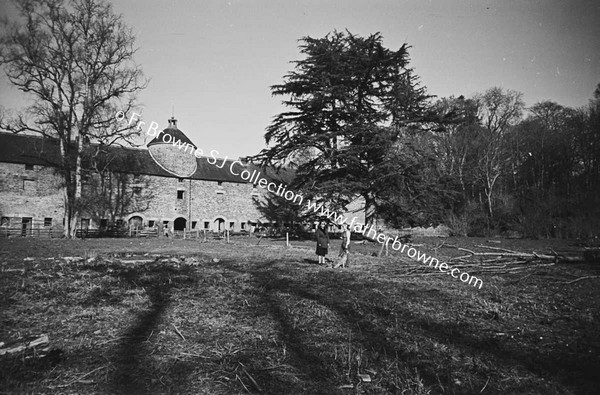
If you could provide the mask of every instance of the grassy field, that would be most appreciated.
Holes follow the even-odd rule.
[[[485,282],[479,290],[400,255],[376,258],[377,245],[355,245],[350,268],[334,269],[317,265],[312,242],[293,241],[293,248],[286,248],[282,240],[260,240],[250,237],[233,239],[231,245],[217,239],[203,244],[195,240],[139,239],[62,240],[0,239],[0,342],[8,343],[47,333],[50,346],[46,351],[35,349],[0,357],[0,393],[71,393],[284,394],[591,394],[600,392],[600,280],[586,277],[599,275],[600,264],[562,264],[525,267],[513,270],[468,269]],[[492,246],[539,252],[569,247],[569,241],[500,240]],[[414,239],[421,249],[443,258],[459,251],[441,248],[442,239]],[[449,239],[444,242],[469,248],[490,241],[483,239]],[[340,243],[334,241],[332,257]]]

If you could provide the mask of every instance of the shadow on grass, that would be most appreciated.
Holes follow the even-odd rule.
[[[87,372],[108,360],[107,381],[91,376],[103,393],[231,393],[256,392],[250,377],[254,377],[265,394],[318,394],[351,393],[338,387],[342,384],[358,382],[356,355],[362,352],[363,368],[373,368],[373,382],[361,384],[352,393],[478,393],[486,385],[485,393],[593,393],[598,386],[598,342],[582,336],[592,337],[598,321],[578,321],[568,327],[574,333],[559,332],[573,347],[581,337],[581,350],[568,350],[562,346],[538,348],[541,342],[531,339],[512,340],[492,336],[496,330],[511,331],[517,325],[508,320],[492,321],[483,314],[473,316],[459,310],[466,306],[472,309],[469,313],[486,313],[471,299],[453,300],[458,294],[426,283],[396,283],[392,270],[387,274],[364,268],[344,270],[325,269],[302,257],[268,260],[260,257],[252,261],[245,260],[212,262],[193,267],[180,266],[177,259],[170,265],[152,264],[133,266],[122,264],[98,265],[98,271],[112,278],[81,301],[86,306],[121,304],[120,316],[128,322],[120,341],[85,354],[74,348],[66,362],[75,367],[88,366]],[[165,328],[164,322],[169,311],[192,313],[195,305],[204,307],[185,333],[189,345],[196,348],[199,357],[183,356],[170,346],[181,343],[174,333],[170,344],[151,335]],[[42,366],[25,366],[20,371],[10,370],[10,383],[0,368],[0,383],[19,388],[48,376],[55,366],[49,364]],[[110,290],[136,289],[135,313],[127,317],[128,306],[113,298]],[[233,325],[221,332],[209,329],[202,312],[218,323],[224,318]],[[233,345],[227,353],[221,351],[216,341]],[[338,355],[351,349],[353,360],[343,359]],[[249,374],[247,378],[240,366],[244,366]],[[91,388],[83,382],[79,388]],[[104,357],[107,349],[114,354]],[[487,298],[484,293],[473,298]],[[548,325],[549,332],[558,328]]]
[[[291,363],[312,382],[309,389],[315,393],[335,393],[343,378],[336,369],[331,357],[314,346],[315,339],[295,327],[294,318],[277,295],[286,294],[297,300],[308,300],[326,308],[341,318],[354,333],[353,341],[370,353],[374,363],[395,364],[396,374],[418,371],[418,378],[428,388],[447,393],[477,392],[486,384],[486,378],[497,377],[497,368],[501,367],[506,372],[518,369],[528,371],[530,375],[522,378],[525,382],[533,377],[556,383],[549,389],[557,391],[557,383],[586,391],[598,384],[597,372],[600,367],[597,356],[569,354],[560,349],[546,350],[516,342],[506,342],[494,337],[492,331],[481,331],[488,326],[481,320],[470,322],[452,317],[452,313],[429,315],[408,309],[401,300],[419,301],[424,295],[406,288],[394,290],[394,299],[387,304],[377,302],[381,297],[382,282],[373,282],[352,272],[322,270],[307,279],[307,273],[292,267],[288,269],[277,265],[276,260],[241,269],[233,265],[226,266],[229,270],[252,274],[257,288],[262,290],[260,309],[266,309],[279,325],[279,337],[286,342],[292,354]],[[453,347],[462,355],[470,356],[471,365],[467,366],[451,359],[449,354],[433,349],[434,344]],[[404,391],[406,383],[388,376],[379,383],[387,392]],[[454,297],[446,292],[440,291],[427,297],[442,302]],[[467,373],[471,375],[471,383],[457,384],[457,374]],[[502,391],[493,384],[487,387],[489,391]],[[400,320],[403,328],[390,331]],[[474,360],[484,361],[483,366],[477,366]],[[407,349],[412,341],[417,346]],[[542,389],[532,384],[531,390]],[[419,347],[419,342],[424,342],[424,348]]]
[[[306,258],[302,261],[306,264],[319,265],[318,259],[312,259]]]
[[[360,284],[339,272],[320,272],[324,277],[318,282],[310,282],[301,277],[294,279],[278,277],[277,272],[283,274],[280,269],[274,269],[275,261],[259,264],[253,269],[241,269],[233,265],[227,265],[228,270],[252,274],[257,289],[261,290],[256,314],[269,314],[279,326],[279,339],[287,345],[290,354],[289,363],[300,373],[303,388],[295,388],[303,393],[327,394],[338,393],[340,385],[350,382],[356,383],[356,366],[352,367],[353,372],[349,377],[344,373],[340,361],[334,361],[332,349],[323,350],[316,347],[314,337],[304,329],[298,327],[293,317],[278,294],[289,294],[297,300],[310,300],[332,311],[344,320],[353,333],[352,347],[375,351],[377,354],[389,356],[398,364],[398,357],[405,354],[403,349],[389,341],[383,329],[379,328],[357,310],[347,296],[349,289],[353,292],[364,288],[364,284]],[[387,391],[393,392],[405,390],[400,383],[387,383]],[[428,385],[436,385],[440,379],[434,376],[424,378]],[[270,393],[277,393],[278,387],[286,383],[279,383],[266,391]],[[277,377],[262,378],[264,382],[277,383]],[[342,337],[339,341],[342,345],[347,341]],[[422,364],[411,365],[423,368]],[[325,291],[320,294],[318,288]],[[319,330],[314,327],[308,330]],[[298,387],[299,383],[293,383]],[[336,330],[341,328],[330,328]]]
[[[269,295],[268,289],[262,297],[262,306],[266,307],[279,326],[279,335],[281,341],[283,341],[291,355],[290,360],[302,377],[304,384],[301,392],[318,394],[321,393],[334,393],[335,389],[338,384],[334,380],[338,374],[331,367],[324,358],[320,356],[318,351],[313,344],[306,342],[301,339],[302,334],[294,325],[292,317],[288,315],[275,295]],[[278,384],[274,386],[272,393],[277,393],[277,390],[293,383],[277,383],[280,379],[273,375],[264,381],[268,383]]]
[[[365,289],[366,284],[357,284],[356,280],[338,272],[321,272],[322,278],[320,282],[297,282],[288,278],[278,278],[269,273],[263,271],[256,273],[256,277],[268,294],[280,292],[287,293],[299,299],[310,300],[330,310],[343,320],[352,331],[352,341],[353,347],[363,349],[372,354],[382,356],[396,365],[395,369],[402,372],[406,366],[410,371],[418,368],[425,386],[437,386],[440,380],[446,386],[448,378],[440,378],[434,374],[426,374],[433,370],[429,363],[412,361],[407,356],[406,350],[389,340],[384,328],[380,327],[362,312],[360,306],[355,305],[349,295],[358,291],[371,293]],[[295,337],[292,332],[286,335],[293,347],[301,353],[310,348],[310,344],[304,344]],[[311,374],[323,380],[323,373],[328,377],[337,379],[336,388],[345,378],[338,372],[323,370],[319,376],[316,371]],[[385,389],[391,392],[406,390],[401,383],[391,380],[387,383],[381,383]],[[379,312],[383,317],[384,321],[389,322],[389,312],[380,308]],[[330,390],[324,393],[335,393],[335,387],[330,383]],[[321,361],[320,366],[331,366],[331,362]],[[279,317],[280,322],[285,322],[286,317]],[[326,382],[322,382],[319,388],[324,388]],[[357,373],[354,366],[351,366],[353,373]],[[325,292],[320,293],[316,288],[319,288]],[[311,364],[311,370],[317,365]],[[346,342],[344,338],[339,342]],[[269,295],[267,299],[274,297]],[[331,287],[334,283],[336,288]]]
[[[165,385],[156,374],[158,369],[149,357],[153,352],[147,348],[148,340],[161,322],[164,314],[171,303],[171,288],[177,286],[190,286],[173,280],[172,274],[179,273],[179,271],[169,266],[153,265],[149,267],[141,266],[115,274],[134,287],[143,286],[150,299],[151,305],[148,309],[138,314],[133,325],[123,334],[123,340],[119,345],[118,352],[114,359],[115,368],[115,374],[112,381],[112,392],[122,394],[143,394],[165,391]],[[177,374],[181,375],[191,369],[181,369]]]

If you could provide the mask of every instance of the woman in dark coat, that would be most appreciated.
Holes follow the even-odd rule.
[[[326,229],[326,222],[320,222],[318,227],[316,231],[316,236],[317,242],[316,253],[319,259],[319,264],[326,264],[326,256],[328,252],[329,242],[329,238],[328,233]]]

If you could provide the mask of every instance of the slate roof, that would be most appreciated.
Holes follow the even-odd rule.
[[[158,144],[171,144],[172,141],[181,141],[182,143],[186,143],[196,148],[198,147],[180,130],[175,127],[169,127],[164,129],[162,133],[158,133],[156,137],[147,144],[148,147]],[[163,136],[166,135],[170,135],[172,139],[165,139]]]
[[[60,162],[60,151],[58,141],[54,139],[44,138],[37,136],[0,132],[0,162],[40,165],[45,166],[57,166]],[[100,146],[102,151],[114,159],[115,171],[124,171],[136,174],[140,174],[176,178],[176,176],[166,171],[155,162],[147,149],[135,148],[127,148],[116,146]],[[234,160],[228,159],[221,169],[222,159],[218,160],[216,164],[209,164],[206,157],[197,158],[197,171],[189,178],[200,180],[247,183],[238,176],[231,173],[229,169],[231,164]],[[272,169],[268,170],[252,164],[247,164],[246,168],[251,172],[255,170],[260,171],[262,177],[289,183],[292,177],[292,172],[286,171],[276,174]],[[125,169],[121,168],[123,163],[129,163],[131,167]],[[188,152],[182,151],[181,155],[193,155]],[[93,145],[91,149],[97,149],[99,145]]]
[[[25,135],[19,135],[12,133],[0,132],[0,162],[17,163],[51,166],[56,166],[60,161],[60,152],[57,140],[45,139],[37,136]]]

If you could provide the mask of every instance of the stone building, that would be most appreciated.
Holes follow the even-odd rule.
[[[15,229],[22,228],[24,236],[34,228],[48,234],[52,231],[56,235],[60,235],[62,231],[62,220],[64,212],[64,198],[60,179],[56,176],[54,168],[47,166],[43,158],[36,156],[36,152],[43,152],[45,145],[42,139],[5,133],[0,133],[0,231],[4,235],[9,234],[8,228]]]
[[[229,171],[233,160],[219,161],[216,165],[210,164],[205,157],[199,158],[184,152],[171,144],[164,144],[158,135],[145,149],[114,147],[102,147],[110,157],[129,157],[135,165],[125,170],[134,177],[131,186],[134,195],[143,195],[146,188],[152,193],[143,210],[130,212],[118,221],[127,223],[138,229],[167,229],[171,231],[205,229],[213,231],[252,231],[255,225],[266,222],[254,203],[265,191]],[[55,236],[61,234],[64,226],[64,187],[54,165],[59,159],[58,144],[54,141],[35,136],[0,133],[0,203],[1,227],[22,230],[22,234],[52,232]],[[78,226],[82,229],[98,229],[109,225],[109,218],[94,218],[91,214],[83,212]],[[175,119],[171,119],[168,126],[161,134],[192,144],[185,134],[177,128]],[[237,161],[235,169],[239,171],[241,163],[246,168],[254,170],[253,165]]]

